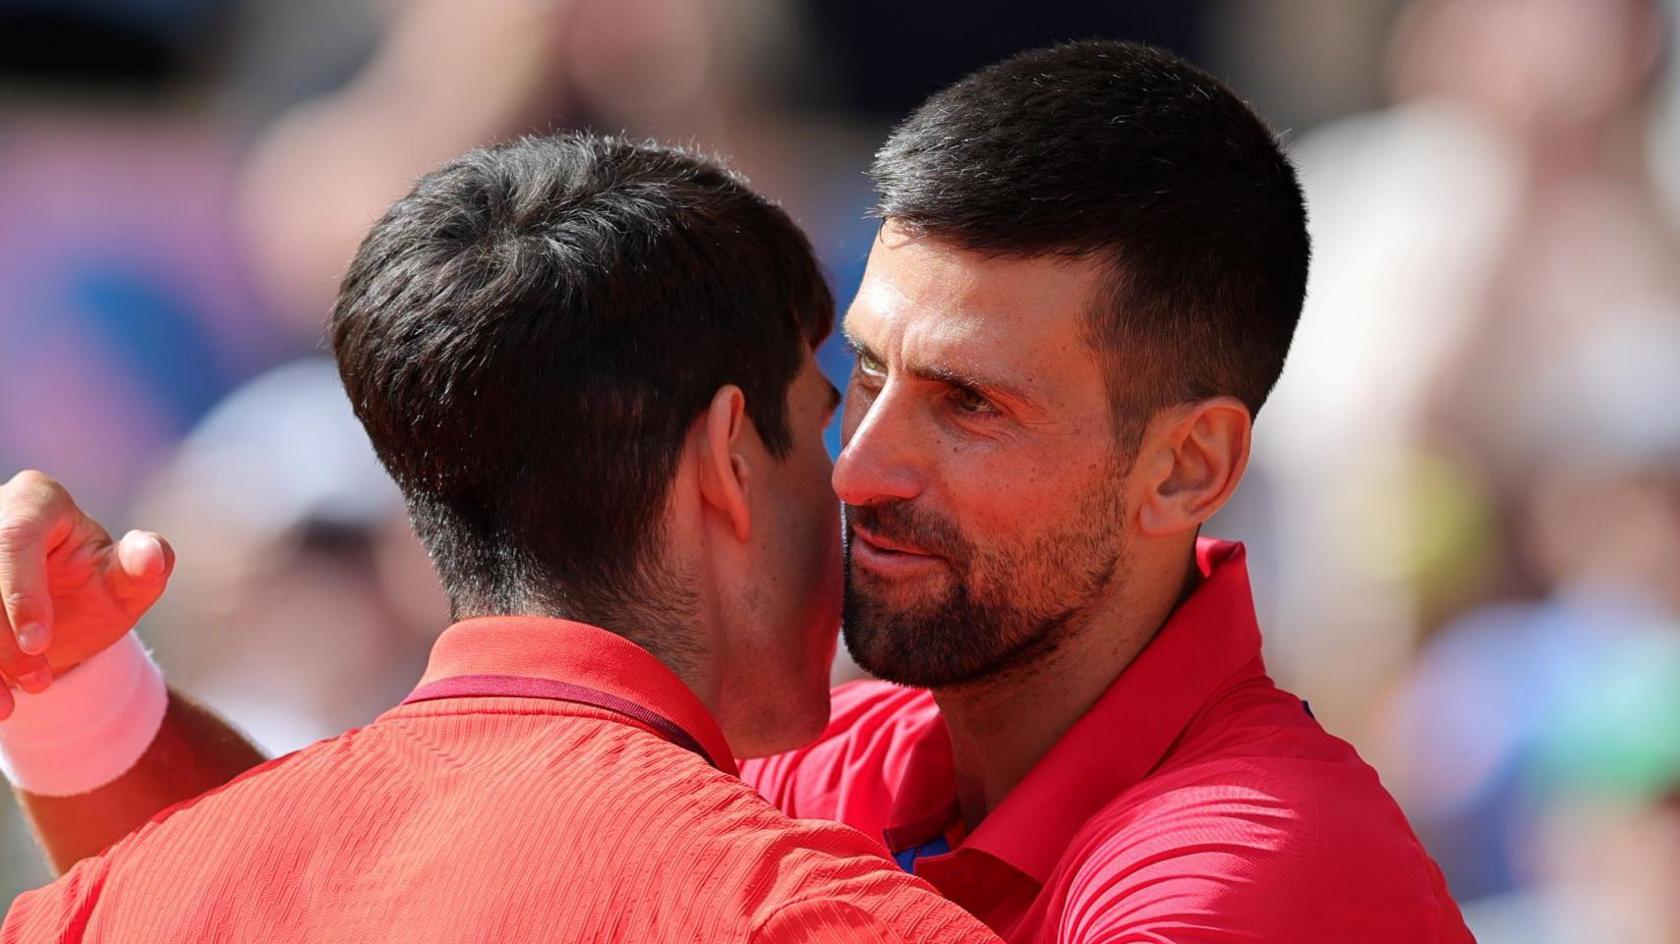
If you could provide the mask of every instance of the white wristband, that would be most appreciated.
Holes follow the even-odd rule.
[[[132,768],[149,747],[161,728],[169,697],[161,671],[132,632],[116,643],[54,680],[45,692],[32,695],[13,689],[16,705],[13,715],[0,723],[0,770],[13,785],[31,793],[48,796],[69,796],[88,792],[110,783]]]

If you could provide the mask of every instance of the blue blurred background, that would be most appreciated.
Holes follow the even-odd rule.
[[[1261,416],[1251,477],[1210,533],[1248,541],[1272,672],[1376,765],[1442,866],[1483,942],[1680,942],[1680,328],[1680,145],[1672,3],[1664,0],[1181,0],[1175,3],[963,0],[0,0],[0,478],[26,467],[49,470],[114,531],[139,525],[169,534],[181,556],[174,587],[142,628],[175,683],[226,713],[274,752],[371,720],[412,685],[446,610],[397,500],[350,415],[319,339],[336,281],[366,226],[423,171],[473,146],[526,132],[578,126],[690,142],[726,156],[809,230],[844,304],[855,288],[872,235],[864,167],[891,124],[937,87],[1020,48],[1097,34],[1165,45],[1223,76],[1283,133],[1304,174],[1316,251],[1307,307],[1283,383]],[[0,810],[0,903],[47,878],[13,808]],[[833,344],[821,362],[838,379],[850,366]]]

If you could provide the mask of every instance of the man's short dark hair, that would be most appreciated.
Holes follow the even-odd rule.
[[[1087,332],[1109,368],[1111,398],[1122,437],[1134,442],[1148,416],[1161,406],[1218,395],[1237,396],[1253,413],[1259,410],[1280,374],[1304,299],[1309,250],[1304,201],[1294,170],[1267,126],[1220,81],[1169,53],[1134,43],[1092,40],[1029,51],[974,73],[931,98],[896,129],[878,153],[871,174],[881,197],[875,213],[906,229],[964,249],[1013,257],[1060,255],[1103,259],[1114,267],[1110,290],[1097,300]]]
[[[413,521],[452,600],[456,616],[538,612],[590,621],[625,633],[647,632],[624,614],[669,592],[656,561],[659,526],[686,432],[722,385],[741,387],[749,417],[773,456],[784,456],[791,445],[786,395],[807,351],[831,328],[834,303],[806,238],[785,213],[720,164],[688,151],[588,134],[526,139],[473,152],[423,177],[370,231],[344,278],[330,327],[344,387],[380,458],[406,495]]]

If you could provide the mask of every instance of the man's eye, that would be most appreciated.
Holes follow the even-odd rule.
[[[974,415],[994,415],[999,412],[996,406],[988,399],[975,391],[963,388],[957,388],[953,393],[953,401],[958,409],[962,412]]]
[[[885,366],[873,358],[866,355],[859,355],[857,359],[858,368],[861,373],[872,378],[883,378],[886,373]]]

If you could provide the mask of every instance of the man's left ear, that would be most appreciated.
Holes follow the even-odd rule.
[[[748,493],[753,485],[748,464],[742,453],[747,440],[753,435],[750,431],[751,421],[745,414],[744,393],[735,385],[725,385],[716,392],[706,411],[695,423],[690,439],[698,455],[701,495],[707,506],[727,522],[738,541],[745,542],[751,538],[752,523]]]
[[[1138,450],[1138,526],[1148,535],[1162,537],[1197,528],[1216,513],[1230,498],[1245,472],[1250,453],[1252,418],[1246,406],[1234,397],[1222,396],[1162,409],[1151,421]]]

